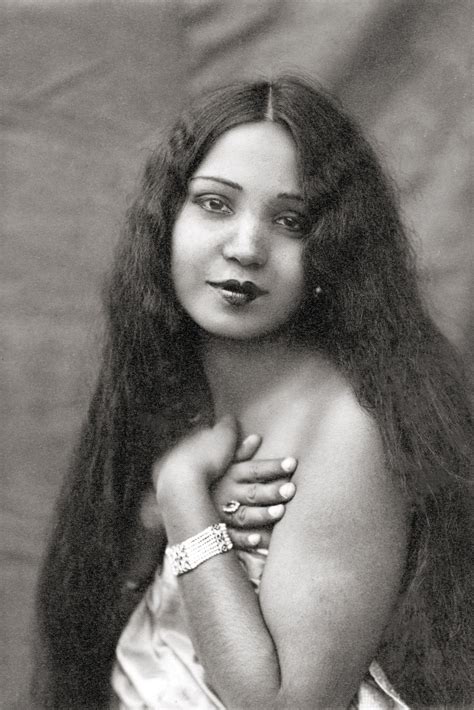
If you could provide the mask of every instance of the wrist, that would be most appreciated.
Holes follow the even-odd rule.
[[[155,467],[153,474],[154,486],[157,499],[164,502],[168,499],[175,500],[185,496],[188,491],[201,495],[208,490],[205,475],[195,467],[186,465],[174,465],[159,468]]]
[[[216,523],[206,528],[190,538],[172,546],[166,548],[166,555],[170,561],[172,570],[175,575],[179,576],[194,569],[198,566],[212,557],[230,551],[233,545],[228,533],[225,523]]]
[[[180,542],[186,538],[196,534],[206,527],[220,522],[217,515],[205,481],[196,477],[194,472],[190,472],[182,469],[173,473],[172,477],[164,476],[158,480],[156,494],[159,504],[169,544],[174,544]]]

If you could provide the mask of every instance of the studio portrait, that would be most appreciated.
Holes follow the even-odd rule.
[[[15,710],[459,710],[474,707],[473,566],[473,427],[472,52],[473,3],[467,0],[4,0],[0,7],[2,67],[2,320],[1,325],[2,475],[0,480],[1,598],[0,708]]]

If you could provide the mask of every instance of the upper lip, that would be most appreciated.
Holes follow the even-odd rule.
[[[207,281],[211,286],[221,288],[225,290],[232,291],[245,294],[253,298],[266,294],[267,291],[257,286],[254,282],[246,280],[247,281],[242,281],[235,279],[227,279],[229,280],[217,281]]]

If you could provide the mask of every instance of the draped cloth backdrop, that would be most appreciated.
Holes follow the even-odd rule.
[[[1,618],[0,623],[0,707],[10,707],[23,689],[30,673],[32,608],[34,587],[48,521],[95,375],[100,327],[99,293],[102,276],[110,260],[125,209],[150,146],[178,109],[202,89],[231,80],[300,69],[329,87],[359,119],[398,183],[405,218],[416,239],[427,297],[438,324],[467,356],[472,344],[472,246],[469,230],[469,160],[468,143],[471,114],[469,68],[473,3],[468,0],[142,0],[15,0],[2,0],[0,22],[3,81],[1,156],[2,176],[1,342],[2,470],[0,481]]]

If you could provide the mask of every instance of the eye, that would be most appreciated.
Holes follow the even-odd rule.
[[[306,221],[303,215],[295,213],[288,214],[283,214],[279,216],[276,220],[277,224],[279,224],[288,230],[294,232],[301,233],[305,231],[305,223]]]
[[[200,206],[204,210],[212,213],[223,214],[231,214],[232,211],[228,204],[220,197],[213,195],[207,195],[194,198],[194,202]]]

